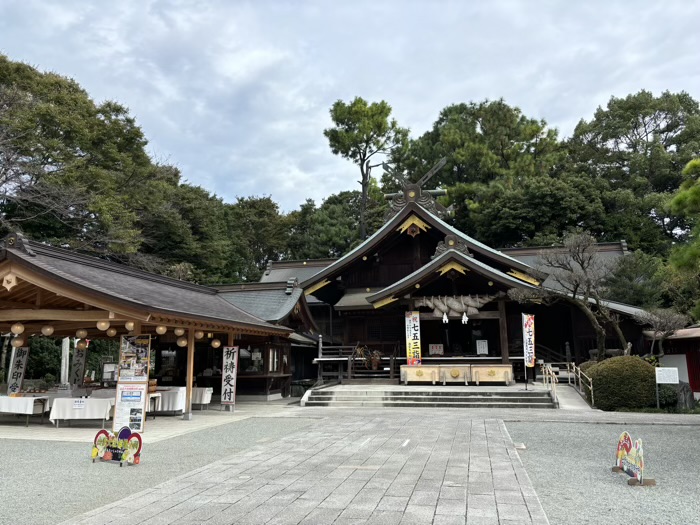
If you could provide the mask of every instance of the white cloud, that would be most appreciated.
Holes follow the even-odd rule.
[[[97,100],[114,99],[128,106],[145,131],[153,156],[179,166],[188,180],[206,187],[231,202],[237,196],[269,194],[289,211],[310,197],[318,202],[331,193],[357,187],[357,167],[332,155],[321,131],[331,125],[327,110],[336,99],[388,100],[398,121],[418,136],[429,128],[441,109],[453,103],[502,97],[532,117],[543,118],[568,136],[580,118],[588,118],[613,95],[622,96],[642,89],[684,91],[700,99],[700,70],[697,66],[699,6],[691,3],[636,2],[633,8],[627,4],[604,1],[576,3],[498,1],[486,3],[439,1],[278,2],[170,1],[165,0],[108,2],[11,0],[0,3],[0,51],[15,59],[75,78]]]

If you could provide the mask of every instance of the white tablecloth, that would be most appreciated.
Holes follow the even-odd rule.
[[[56,398],[53,402],[49,418],[52,423],[57,420],[74,419],[100,419],[105,420],[110,419],[110,411],[114,403],[114,399],[105,399],[93,398],[81,399],[85,402],[83,408],[78,409],[74,408],[74,402],[79,398]]]
[[[0,396],[0,413],[6,413],[25,414],[29,415],[34,414],[40,414],[44,407],[48,410],[48,396],[26,397],[18,397]],[[39,402],[35,404],[35,400],[41,400],[45,400],[45,405]]]
[[[157,390],[161,395],[161,399],[159,411],[166,412],[176,412],[180,411],[184,412],[185,408],[186,394],[186,387],[173,387],[166,390]]]
[[[213,387],[198,387],[192,389],[192,404],[205,405],[210,404],[213,393]]]

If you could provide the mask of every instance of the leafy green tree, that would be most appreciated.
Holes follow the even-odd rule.
[[[237,202],[226,206],[227,236],[232,242],[226,255],[227,265],[226,274],[232,281],[253,281],[258,280],[269,261],[284,258],[287,252],[287,232],[288,222],[284,215],[280,213],[278,205],[268,196],[254,197],[238,198]]]
[[[523,115],[519,108],[510,106],[501,99],[494,101],[473,102],[451,105],[442,110],[432,129],[417,139],[411,141],[407,149],[398,149],[392,156],[392,161],[414,181],[419,178],[444,156],[448,162],[434,179],[447,186],[477,182],[486,183],[496,180],[511,182],[533,175],[549,174],[562,157],[556,130],[548,128],[545,121],[529,118]],[[384,179],[385,189],[395,189],[390,180]]]
[[[325,129],[324,134],[328,140],[333,153],[350,160],[359,166],[361,177],[361,189],[359,231],[360,239],[364,240],[367,236],[367,211],[371,169],[379,164],[372,166],[371,161],[377,155],[389,155],[393,150],[402,148],[408,138],[408,129],[399,127],[395,119],[390,119],[392,107],[384,101],[370,103],[357,96],[352,102],[348,103],[338,100],[332,106],[330,112],[334,127]]]
[[[612,97],[605,108],[599,108],[590,122],[581,119],[566,147],[570,154],[568,168],[599,183],[604,180],[605,186],[601,186],[601,197],[605,203],[606,227],[601,238],[609,240],[613,237],[626,239],[632,249],[641,249],[647,253],[665,255],[675,242],[684,241],[688,226],[687,219],[669,212],[668,202],[672,192],[676,191],[683,179],[682,168],[700,149],[700,108],[697,101],[685,92],[674,94],[666,91],[657,97],[646,90],[623,98]]]
[[[676,247],[671,256],[671,261],[682,279],[692,282],[685,285],[685,288],[700,289],[700,157],[688,162],[683,171],[685,181],[671,202],[672,209],[692,221],[695,225],[692,231],[691,240],[686,244]],[[700,318],[700,301],[697,297],[692,312],[693,317]]]
[[[604,296],[608,299],[644,308],[656,308],[661,306],[663,288],[663,275],[662,270],[663,262],[660,258],[646,254],[640,251],[635,251],[626,256],[619,258],[604,282]]]

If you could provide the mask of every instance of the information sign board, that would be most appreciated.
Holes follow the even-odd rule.
[[[656,375],[656,384],[679,384],[679,377],[677,368],[667,367],[655,367]]]
[[[118,383],[116,393],[116,402],[114,410],[113,430],[117,430],[126,427],[135,432],[140,432],[144,430],[144,424],[146,413],[146,406],[148,395],[148,383]]]
[[[420,365],[421,363],[421,352],[420,329],[420,315],[418,311],[411,311],[405,313],[406,338],[407,365],[411,366]]]

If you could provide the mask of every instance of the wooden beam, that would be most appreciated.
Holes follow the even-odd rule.
[[[68,321],[89,322],[103,320],[117,320],[113,312],[101,310],[71,310],[49,309],[8,309],[4,310],[0,310],[0,321],[17,321],[34,320],[57,321]]]
[[[497,311],[485,311],[479,313],[468,316],[470,320],[498,319],[500,319],[500,313]],[[427,321],[433,320],[434,321],[441,321],[442,317],[437,317],[432,313],[420,313],[420,319]],[[455,320],[461,319],[461,314],[456,316],[448,316],[448,319]]]
[[[500,340],[502,358],[502,362],[505,364],[510,364],[508,341],[507,320],[506,309],[504,300],[498,300],[499,316]]]
[[[187,364],[186,387],[186,405],[183,414],[183,420],[192,420],[192,394],[194,370],[194,358],[195,348],[194,329],[190,328],[187,332],[188,345],[187,346]]]

